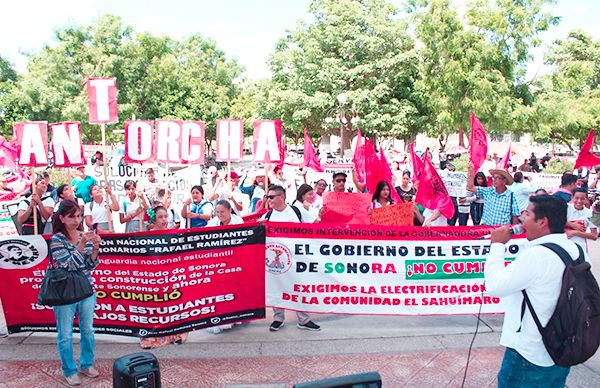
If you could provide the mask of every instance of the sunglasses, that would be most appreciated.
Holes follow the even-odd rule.
[[[336,181],[337,183],[346,182],[346,179],[336,179]]]
[[[274,198],[279,196],[282,194],[278,194],[276,195],[267,195],[266,198],[272,200],[270,199],[274,199]]]
[[[326,183],[320,183],[318,184],[317,185],[317,186],[324,187],[328,186],[327,185]]]

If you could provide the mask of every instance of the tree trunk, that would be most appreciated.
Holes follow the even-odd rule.
[[[459,134],[458,132],[459,140],[459,146],[462,147],[467,148],[465,147],[464,136],[464,130],[461,124],[459,127]]]
[[[340,156],[344,158],[344,153],[345,151],[350,149],[351,147],[351,142],[353,134],[351,127],[351,125],[342,125],[340,130],[341,142],[341,149]]]

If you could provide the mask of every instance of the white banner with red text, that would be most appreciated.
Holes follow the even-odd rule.
[[[491,242],[480,238],[490,231],[489,227],[387,227],[351,225],[347,226],[287,223],[267,223],[266,260],[267,305],[305,312],[380,315],[426,315],[477,314],[481,307],[481,313],[502,313],[500,299],[486,294],[484,283],[484,266]],[[526,240],[516,237],[507,244],[506,261],[513,260]]]

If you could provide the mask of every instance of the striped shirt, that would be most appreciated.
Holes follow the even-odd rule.
[[[86,275],[92,285],[94,284],[94,280],[92,276],[92,272],[98,265],[100,261],[92,259],[93,245],[92,241],[88,241],[85,246],[85,252],[80,252],[75,245],[72,244],[65,235],[61,233],[53,235],[50,242],[50,253],[56,267],[71,269],[79,269]],[[79,234],[79,240],[82,236],[81,232]]]
[[[492,226],[497,225],[508,225],[512,223],[512,216],[519,216],[520,212],[518,203],[516,197],[513,192],[507,189],[501,194],[497,193],[494,187],[482,187],[478,186],[476,194],[479,197],[483,198],[484,202],[482,221],[482,225]]]

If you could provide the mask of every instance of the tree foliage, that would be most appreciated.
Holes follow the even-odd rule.
[[[272,79],[262,94],[268,96],[259,107],[264,116],[282,119],[288,132],[300,137],[305,126],[314,133],[327,129],[339,130],[338,123],[326,118],[338,118],[346,124],[345,148],[349,148],[350,135],[354,125],[371,134],[406,138],[423,130],[427,125],[426,96],[415,88],[415,82],[420,78],[419,57],[405,24],[397,18],[397,10],[385,0],[314,0],[310,7],[314,20],[313,24],[301,23],[296,29],[280,40],[269,62],[273,75]],[[337,99],[342,94],[346,99]]]
[[[470,3],[465,18],[461,19],[448,0],[416,0],[409,3],[409,9],[417,21],[417,37],[423,44],[421,52],[425,76],[421,84],[430,99],[435,121],[433,134],[444,136],[459,131],[459,145],[463,145],[462,130],[469,127],[469,112],[475,112],[493,135],[509,131],[524,132],[532,114],[530,91],[522,82],[525,63],[530,58],[529,49],[540,43],[537,34],[557,22],[556,18],[539,11],[545,0],[529,0],[523,1],[499,0],[495,1],[481,0]]]
[[[215,119],[229,116],[231,103],[240,92],[234,81],[241,73],[242,69],[236,62],[226,59],[224,53],[216,47],[216,43],[197,34],[180,41],[164,36],[156,36],[146,33],[134,34],[132,27],[123,25],[119,17],[104,15],[95,25],[83,26],[68,26],[56,31],[56,44],[44,47],[41,52],[29,58],[28,72],[19,78],[16,87],[12,89],[2,110],[6,109],[11,113],[2,129],[8,131],[7,125],[20,120],[45,120],[52,122],[72,120],[81,121],[84,141],[98,141],[101,135],[98,128],[87,124],[88,115],[86,79],[92,77],[116,77],[117,81],[120,122],[114,126],[122,129],[123,122],[134,117],[138,119],[173,118],[188,120],[201,120],[207,123],[207,139],[214,137]]]
[[[539,140],[546,141],[560,141],[570,146],[571,140],[576,140],[578,144],[582,144],[591,128],[600,128],[600,40],[594,40],[587,33],[580,31],[571,31],[565,39],[555,41],[545,59],[546,64],[554,66],[553,72],[541,78],[536,85],[539,89],[536,94],[536,106],[539,122],[539,127],[534,136]]]

